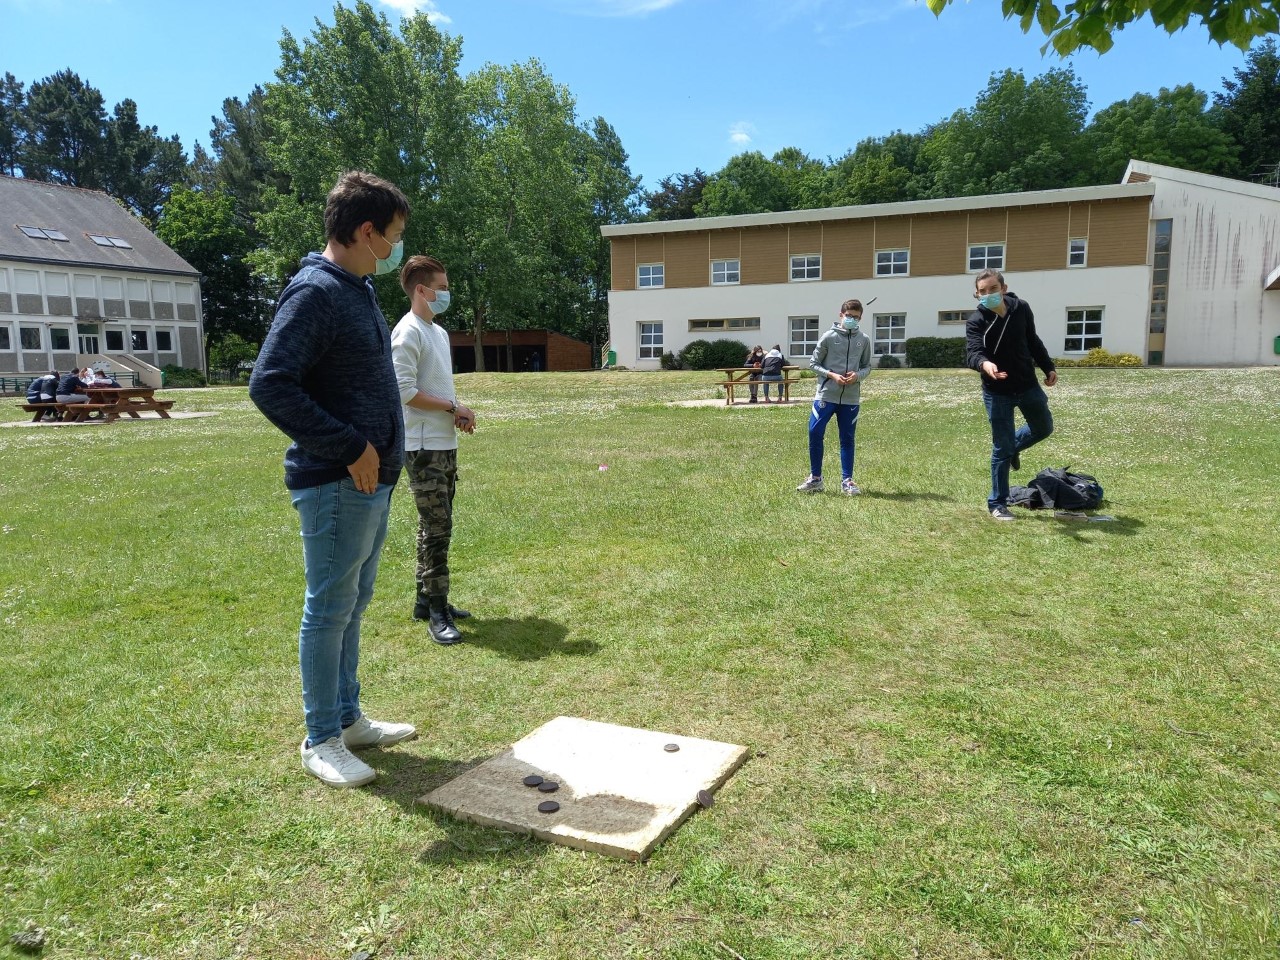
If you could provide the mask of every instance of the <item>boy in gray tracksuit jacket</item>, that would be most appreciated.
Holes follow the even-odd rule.
[[[801,492],[816,493],[824,489],[822,474],[825,429],[833,415],[837,419],[842,475],[841,493],[851,496],[862,492],[853,480],[855,430],[860,407],[860,384],[870,373],[871,341],[859,328],[864,306],[859,300],[849,299],[841,306],[841,321],[821,337],[812,355],[810,366],[819,377],[808,428],[811,474],[796,489]]]

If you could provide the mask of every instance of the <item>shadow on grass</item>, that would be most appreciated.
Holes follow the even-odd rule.
[[[386,750],[361,751],[360,757],[378,771],[378,779],[363,789],[402,808],[405,813],[431,821],[445,834],[422,849],[416,858],[420,864],[435,865],[502,860],[506,862],[531,862],[544,854],[546,845],[529,837],[461,821],[418,802],[421,797],[489,759],[485,757],[458,760],[436,756],[424,757],[396,749]]]
[[[937,502],[955,502],[955,498],[937,493],[927,492],[887,491],[870,491],[864,490],[861,496],[865,499],[873,499],[900,502],[930,501]]]
[[[588,640],[565,641],[569,630],[562,624],[535,617],[519,619],[498,619],[494,620],[478,618],[461,622],[465,644],[485,648],[507,658],[519,661],[531,661],[553,656],[591,656],[600,650],[599,644]]]
[[[1110,514],[1114,519],[1107,521],[1072,519],[1055,516],[1053,512],[1047,510],[1036,519],[1053,524],[1058,533],[1076,540],[1084,540],[1083,534],[1087,532],[1092,535],[1133,536],[1145,526],[1144,522],[1135,518]]]

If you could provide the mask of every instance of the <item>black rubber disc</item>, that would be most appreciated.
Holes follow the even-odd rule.
[[[669,743],[664,746],[664,751],[671,753],[677,752],[681,749],[679,745],[675,743]]]
[[[554,813],[560,809],[560,805],[554,801],[544,801],[538,804],[538,811],[542,813]]]
[[[540,792],[549,793],[557,791],[559,788],[559,783],[554,781],[544,781],[539,784],[537,788]]]
[[[529,775],[523,778],[523,784],[529,787],[536,787],[544,782],[543,778],[537,775]]]

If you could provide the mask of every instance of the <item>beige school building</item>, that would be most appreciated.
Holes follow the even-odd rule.
[[[609,226],[601,231],[611,241],[610,342],[620,366],[656,370],[664,352],[677,353],[693,339],[734,338],[747,345],[780,343],[790,362],[806,362],[821,333],[833,324],[843,300],[855,297],[867,304],[863,324],[877,355],[905,356],[905,340],[918,336],[961,337],[973,303],[974,276],[986,267],[1002,270],[1012,291],[1032,304],[1038,332],[1052,356],[1078,358],[1094,347],[1135,354],[1149,365],[1280,365],[1280,189],[1132,160],[1120,184],[1046,191]]]

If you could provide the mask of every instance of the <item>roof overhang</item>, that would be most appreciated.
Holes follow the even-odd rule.
[[[1277,268],[1271,272],[1266,281],[1263,289],[1271,291],[1280,290],[1280,267]]]
[[[1001,194],[812,209],[780,212],[602,226],[601,231],[606,238],[683,232],[892,217],[1059,204],[1149,198],[1155,195],[1156,184],[1147,182]]]

